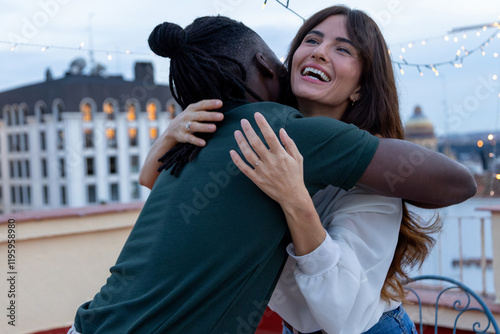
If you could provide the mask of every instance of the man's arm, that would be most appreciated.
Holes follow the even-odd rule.
[[[477,188],[474,178],[466,167],[442,154],[407,141],[392,139],[380,139],[379,145],[370,164],[358,182],[358,186],[381,195],[409,199],[409,203],[426,208],[436,208],[460,203],[475,195]]]

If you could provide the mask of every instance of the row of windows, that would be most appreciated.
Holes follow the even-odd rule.
[[[56,175],[61,178],[65,178],[66,176],[66,166],[64,158],[59,158],[56,164],[52,163],[52,165],[56,165],[57,167],[58,174]],[[48,163],[46,158],[42,158],[41,161],[41,177],[43,178],[47,178],[48,176]]]
[[[16,134],[9,134],[7,140],[8,138],[8,148],[9,152],[28,152],[30,148],[29,144],[29,140],[28,133],[18,133]],[[58,130],[57,135],[57,141],[56,145],[58,150],[64,149],[64,130]],[[39,140],[40,144],[40,151],[46,151],[47,147],[46,139],[46,135],[44,131],[41,131]]]
[[[8,105],[4,107],[4,118],[6,122],[7,126],[25,125],[27,124],[28,108],[24,102],[21,107],[9,106]],[[44,123],[43,115],[46,114],[46,108],[45,103],[40,101],[36,103],[35,108],[37,116],[36,117],[40,123]],[[55,101],[53,106],[57,121],[62,121],[62,111],[63,113],[62,101],[59,99]]]
[[[9,160],[9,175],[11,179],[18,179],[29,178],[31,177],[30,162],[29,160]],[[118,160],[116,156],[108,156],[108,174],[113,175],[118,174]],[[95,165],[95,161],[94,157],[86,157],[86,176],[94,176],[96,172]],[[138,173],[140,168],[139,157],[138,155],[133,155],[129,157],[130,161],[130,173]],[[64,158],[59,158],[57,163],[58,169],[58,177],[65,178],[66,176],[66,166]],[[48,178],[48,163],[46,158],[41,158],[41,178]],[[0,179],[1,177],[1,168],[0,170]]]
[[[87,184],[87,204],[93,204],[97,203],[97,185],[93,184]],[[120,197],[119,184],[117,183],[109,183],[109,200],[113,202],[120,201]],[[138,181],[132,181],[131,186],[131,199],[139,199],[140,195],[140,186]]]
[[[27,124],[28,107],[24,103],[19,107],[12,107],[6,106],[4,109],[4,117],[8,126],[22,125]],[[80,109],[82,113],[83,121],[88,122],[92,121],[93,109],[91,103],[82,103]],[[151,121],[157,120],[158,104],[150,101],[146,106],[147,117]],[[103,111],[106,115],[106,120],[115,120],[115,103],[107,102],[103,104]],[[37,119],[40,123],[44,123],[45,120],[43,116],[46,112],[46,104],[42,101],[38,101],[35,106]],[[56,99],[53,104],[53,108],[56,119],[58,122],[62,121],[63,103],[60,99]],[[128,103],[126,107],[127,119],[134,122],[137,118],[137,105],[133,103]],[[170,114],[170,118],[174,118],[176,113],[176,103],[168,103],[166,110]]]
[[[29,143],[28,134],[26,133],[18,133],[16,134],[9,134],[7,139],[8,141],[8,151],[11,152],[28,152],[29,150]]]
[[[67,193],[66,186],[62,185],[59,188],[60,198],[60,202],[59,204],[63,206],[67,205]],[[50,201],[50,197],[49,188],[46,184],[42,188],[42,196],[43,204],[45,205],[49,205]]]
[[[111,127],[105,130],[106,142],[108,148],[117,148],[118,144],[116,137],[116,129]],[[85,128],[83,134],[84,148],[94,148],[94,130],[90,128]],[[130,147],[134,147],[138,146],[138,131],[136,127],[128,128],[128,144]],[[158,137],[158,127],[150,127],[149,132],[150,144],[152,145]]]
[[[85,103],[81,105],[82,118],[84,122],[90,122],[93,118],[92,107],[90,103]],[[103,111],[106,115],[106,119],[110,121],[115,120],[115,106],[111,103],[105,103],[103,107]],[[148,120],[153,121],[157,120],[157,105],[154,103],[150,103],[146,105],[146,109]],[[129,104],[126,108],[127,121],[133,121],[137,120],[137,112],[135,104]],[[167,107],[167,111],[171,114],[171,117],[175,116],[175,104],[171,104]]]
[[[8,144],[9,152],[29,152],[29,138],[27,133],[19,134],[8,134]],[[118,144],[116,137],[116,129],[111,127],[104,130],[108,148],[117,148]],[[89,128],[84,129],[84,136],[83,140],[85,148],[94,148],[94,130]],[[134,147],[138,145],[138,133],[137,128],[132,127],[128,129],[129,146]],[[65,142],[65,134],[63,130],[57,130],[56,144],[57,150],[64,150]],[[41,153],[47,151],[47,140],[45,131],[40,131],[39,140]],[[158,127],[150,127],[149,132],[150,144],[153,144],[158,137]]]
[[[62,150],[64,149],[65,139],[64,141],[65,135],[63,130],[58,130],[57,133],[56,142],[56,146],[58,150]],[[40,131],[40,148],[41,152],[46,151],[47,147],[46,138],[46,134],[44,131]]]
[[[9,160],[10,179],[16,179],[29,178],[31,177],[30,164],[30,160]],[[118,161],[116,156],[110,156],[108,159],[108,174],[113,175],[118,173]],[[86,157],[86,176],[94,176],[96,171],[95,166],[95,161],[94,157]],[[130,169],[131,173],[135,173],[139,172],[140,165],[139,160],[139,156],[133,154],[130,158]],[[64,158],[58,158],[58,177],[65,178],[66,176],[66,166]],[[42,178],[48,178],[48,163],[46,158],[41,158],[41,174]],[[0,172],[0,178],[1,176],[1,170]]]
[[[108,175],[114,175],[118,173],[118,160],[116,156],[108,156]],[[86,176],[94,176],[96,173],[95,165],[95,161],[94,157],[86,157]],[[130,170],[133,174],[139,172],[139,156],[133,154],[130,158]]]
[[[31,204],[31,186],[27,185],[29,186],[11,186],[11,202],[12,204],[29,205]]]
[[[24,107],[20,108],[16,108],[15,110],[7,110],[4,114],[6,119],[6,123],[8,126],[11,125],[23,125],[27,124],[27,109]]]
[[[13,205],[32,205],[32,189],[30,185],[25,186],[10,186],[10,200]],[[97,203],[97,186],[94,184],[87,184],[87,204],[93,204]],[[113,202],[120,201],[119,183],[109,183],[109,200]],[[140,186],[138,181],[132,181],[131,186],[131,199],[139,199],[140,195]],[[42,197],[43,205],[50,205],[50,188],[46,185],[42,185]],[[67,205],[67,191],[66,186],[63,185],[59,187],[60,197],[60,205],[64,206]],[[2,198],[2,189],[0,186],[0,201]]]
[[[30,172],[30,161],[28,160],[10,160],[9,163],[9,175],[11,179],[17,179],[30,178],[31,173]]]

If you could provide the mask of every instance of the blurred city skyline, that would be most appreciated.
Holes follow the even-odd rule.
[[[131,79],[135,60],[154,62],[156,82],[163,84],[168,83],[168,61],[152,55],[147,46],[147,37],[154,26],[164,21],[172,21],[184,27],[198,16],[222,14],[243,22],[258,32],[280,58],[285,56],[289,44],[303,20],[276,1],[268,0],[264,9],[262,0],[165,1],[149,0],[141,2],[125,1],[107,1],[31,0],[20,2],[1,0],[0,5],[0,43],[0,77],[0,92],[45,80],[45,72],[48,67],[55,79],[62,77],[75,58],[85,58],[88,70],[91,61],[88,49],[93,49],[93,59],[106,67],[106,73],[112,75],[121,74],[127,79]],[[496,131],[499,127],[500,99],[500,28],[487,26],[500,20],[500,8],[497,1],[490,0],[470,1],[446,1],[438,2],[427,0],[412,2],[406,0],[372,1],[359,1],[348,2],[349,7],[364,10],[377,21],[391,50],[393,60],[403,65],[394,64],[400,97],[401,111],[404,122],[410,118],[417,104],[434,125],[437,134],[483,131]],[[326,0],[304,1],[281,1],[305,19],[315,12],[334,3]],[[457,68],[454,64],[457,52],[464,58],[468,50],[476,50],[463,59],[463,68]],[[432,65],[445,62],[437,67],[438,77],[432,69]],[[471,28],[450,34],[454,28]],[[421,66],[406,66],[405,62]]]

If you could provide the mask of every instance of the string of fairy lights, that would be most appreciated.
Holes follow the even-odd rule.
[[[424,39],[418,42],[414,41],[408,43],[400,44],[396,47],[390,48],[389,52],[393,57],[393,52],[399,49],[400,53],[398,59],[392,59],[393,63],[403,76],[406,68],[414,68],[420,76],[424,76],[424,70],[430,70],[434,75],[439,76],[439,67],[450,65],[456,68],[462,68],[465,59],[478,51],[484,56],[490,55],[496,58],[500,57],[499,52],[488,52],[488,48],[497,40],[500,40],[500,24],[496,22],[491,24],[475,27],[464,28],[457,32],[431,38]],[[476,37],[480,37],[484,33],[488,32],[487,37],[479,44],[472,48],[466,48],[463,44],[457,48],[456,53],[452,55],[446,60],[433,63],[429,62],[423,63],[410,62],[405,55],[412,49],[418,45],[425,46],[430,40],[437,39],[441,39],[446,42],[455,43],[463,42],[471,35],[466,32],[474,29]],[[152,52],[139,52],[128,50],[123,51],[87,48],[86,49],[84,41],[75,46],[65,46],[51,45],[6,41],[0,40],[0,45],[7,45],[12,52],[24,47],[33,48],[39,48],[41,53],[51,50],[82,51],[93,53],[101,53],[105,54],[108,61],[112,61],[114,55],[129,55],[152,56]],[[283,2],[279,0],[274,1],[305,22],[305,19],[290,7],[290,1]],[[263,10],[267,4],[269,0],[264,0]],[[492,28],[494,31],[490,33]]]
[[[399,55],[399,61],[393,60],[393,63],[397,65],[400,72],[403,76],[405,74],[404,67],[412,67],[416,68],[421,77],[424,75],[422,68],[426,68],[432,71],[437,76],[439,76],[438,66],[451,65],[457,68],[462,68],[463,66],[464,59],[470,56],[476,52],[480,51],[483,57],[487,55],[486,49],[491,45],[495,38],[500,39],[500,31],[495,28],[500,28],[499,24],[496,23],[489,26],[482,26],[481,31],[486,31],[493,26],[496,30],[486,38],[482,43],[471,49],[466,48],[464,45],[457,49],[455,56],[447,60],[434,63],[409,63],[402,54]],[[448,34],[440,37],[446,42],[452,41],[456,43],[460,41],[458,36],[454,36],[452,40]],[[410,50],[417,43],[411,42],[406,45]],[[405,53],[407,52],[406,46],[400,46],[401,53]],[[493,52],[491,53],[494,58],[499,58],[499,52]],[[467,39],[467,33],[463,33],[461,37],[463,40]],[[425,46],[428,40],[422,40],[420,45]],[[481,32],[477,31],[475,36],[480,37]],[[390,49],[388,53],[392,53]]]
[[[45,52],[50,49],[62,50],[77,51],[81,51],[99,53],[105,53],[106,57],[109,61],[113,60],[113,55],[119,55],[117,54],[128,55],[153,55],[153,52],[136,52],[128,50],[124,51],[112,51],[101,49],[93,49],[85,48],[85,43],[81,42],[78,47],[59,46],[55,45],[38,44],[18,42],[15,43],[6,41],[0,41],[0,44],[5,44],[10,45],[10,50],[12,52],[21,47],[35,47],[40,49],[40,52]]]
[[[460,35],[454,34],[451,38],[449,34],[447,35],[424,39],[419,42],[423,47],[432,39],[442,39],[446,42],[452,41],[456,43],[460,42],[460,39],[465,40],[467,39],[468,35],[465,31],[472,30],[477,30],[475,34],[478,37],[484,32],[491,28],[496,30],[490,35],[480,44],[476,47],[468,49],[463,45],[457,49],[455,56],[451,57],[447,60],[434,63],[417,63],[409,62],[401,53],[398,60],[391,61],[398,67],[400,73],[404,76],[405,72],[404,67],[415,67],[421,77],[425,75],[422,69],[429,69],[437,76],[439,76],[438,67],[445,65],[451,65],[457,68],[462,68],[463,66],[464,59],[470,56],[479,50],[483,56],[486,56],[486,48],[491,45],[495,38],[500,39],[500,24],[496,22],[494,23],[477,27],[470,27],[462,29],[463,33]],[[408,49],[412,49],[418,42],[413,41],[399,46],[402,54],[406,53]],[[279,0],[274,0],[295,15],[305,21],[303,17],[289,7],[289,0],[284,3]],[[498,58],[500,54],[497,52],[492,52],[493,57]],[[268,0],[264,0],[263,9],[264,9]],[[498,76],[494,75],[492,79],[496,80]],[[391,49],[388,54],[392,54]]]

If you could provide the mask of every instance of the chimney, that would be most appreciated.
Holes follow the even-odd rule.
[[[153,66],[151,62],[136,62],[135,65],[135,81],[142,81],[146,80],[150,82],[154,82],[154,77]]]

